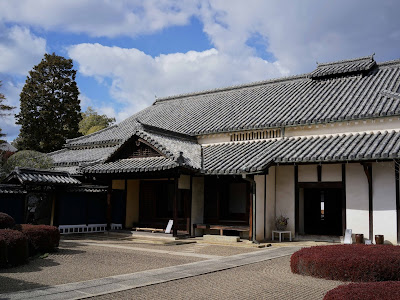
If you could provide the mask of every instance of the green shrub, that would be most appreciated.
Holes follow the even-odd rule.
[[[9,265],[15,266],[26,263],[29,257],[28,246],[28,241],[26,236],[22,233],[16,230],[6,229],[0,229],[0,265],[3,267]]]
[[[0,229],[13,228],[15,225],[15,220],[9,215],[5,213],[0,212]]]
[[[29,246],[31,255],[40,252],[42,253],[47,252],[51,252],[55,250],[59,245],[60,235],[59,231],[57,227],[45,225],[41,225],[21,224],[21,230],[27,237],[29,242]]]

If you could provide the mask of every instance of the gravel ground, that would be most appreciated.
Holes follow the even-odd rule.
[[[190,278],[173,281],[129,290],[95,297],[100,300],[117,299],[228,299],[278,299],[282,300],[287,299],[302,299],[306,300],[317,299],[322,299],[327,291],[343,283],[338,281],[332,281],[305,276],[292,274],[290,270],[290,257],[289,256],[240,267]]]
[[[109,248],[91,245],[90,246],[77,244],[72,242],[61,242],[59,251],[51,254],[47,258],[43,259],[38,258],[31,261],[29,264],[9,269],[0,269],[0,293],[10,292],[68,283],[88,280],[121,274],[132,273],[152,269],[160,268],[204,260],[200,258],[171,255],[141,251],[133,251],[125,249]]]

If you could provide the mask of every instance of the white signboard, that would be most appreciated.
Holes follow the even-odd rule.
[[[346,229],[345,232],[344,244],[352,244],[352,229]]]
[[[169,220],[168,224],[166,228],[165,233],[167,234],[171,233],[171,231],[173,224],[173,220]]]

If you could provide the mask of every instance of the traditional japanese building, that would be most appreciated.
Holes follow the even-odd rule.
[[[70,172],[82,181],[109,186],[109,197],[123,199],[112,210],[121,213],[124,227],[140,226],[165,228],[169,219],[174,219],[175,230],[183,230],[192,235],[219,229],[228,234],[233,231],[254,240],[270,239],[276,217],[282,215],[289,218],[288,229],[297,237],[312,235],[342,236],[346,227],[371,239],[376,234],[384,234],[386,242],[397,244],[400,239],[400,228],[398,159],[400,154],[400,60],[377,63],[372,56],[321,64],[311,73],[295,76],[157,99],[152,105],[118,124],[87,136],[69,140],[62,150],[51,153],[57,169]]]

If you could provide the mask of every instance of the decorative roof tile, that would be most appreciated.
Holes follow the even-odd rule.
[[[309,74],[309,78],[319,78],[334,75],[359,72],[364,72],[370,70],[376,63],[373,57],[374,55],[362,57],[355,59],[344,60],[330,63],[320,63],[314,71]]]

